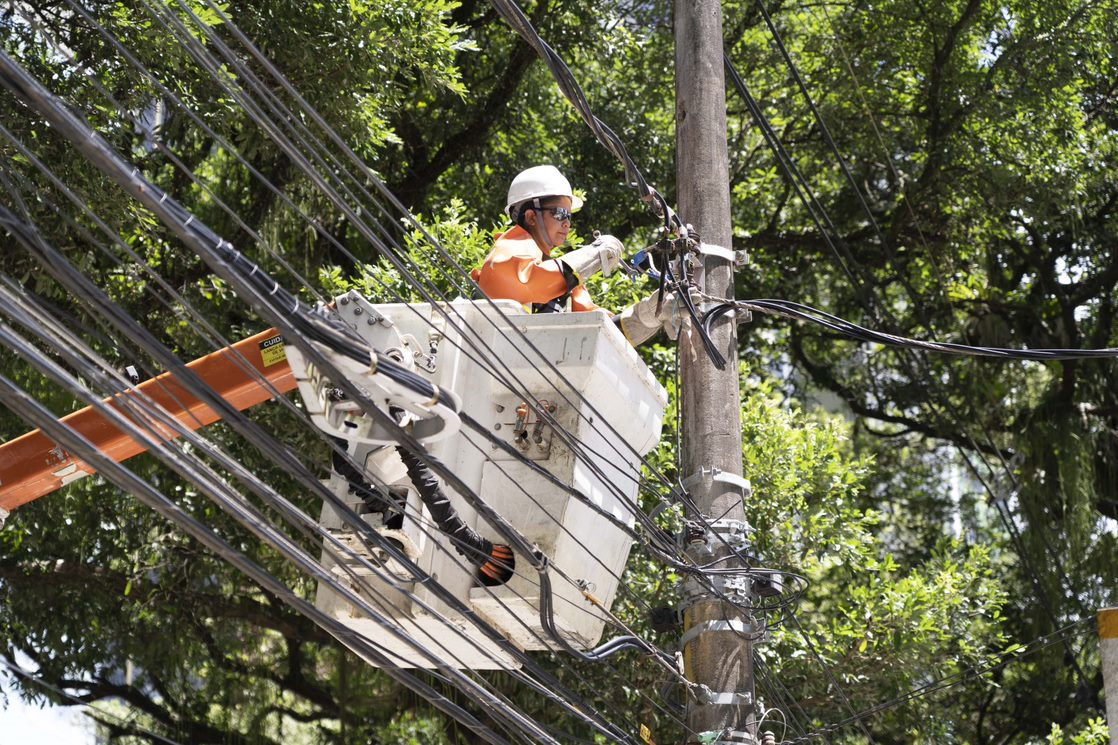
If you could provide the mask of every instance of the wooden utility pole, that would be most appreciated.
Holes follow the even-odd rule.
[[[684,634],[682,642],[687,678],[703,687],[699,699],[690,701],[687,718],[691,741],[702,740],[722,744],[756,742],[752,649],[755,624],[746,607],[754,593],[747,578],[731,571],[742,564],[735,558],[717,561],[746,546],[744,500],[750,489],[742,479],[742,451],[735,322],[730,315],[713,328],[712,340],[728,361],[723,371],[713,365],[695,333],[681,335],[679,342],[682,414],[682,460],[684,483],[704,520],[715,527],[704,532],[695,531],[686,551],[699,563],[731,572],[708,576],[715,589],[691,579],[684,584]],[[725,91],[720,0],[679,0],[675,3],[677,167],[679,216],[694,227],[708,251],[696,276],[706,294],[733,299],[734,292]]]
[[[1118,743],[1118,608],[1109,608],[1099,611],[1098,616],[1099,639],[1108,725],[1111,742]]]

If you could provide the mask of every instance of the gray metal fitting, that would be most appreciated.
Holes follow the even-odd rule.
[[[689,521],[686,526],[682,541],[684,550],[698,563],[705,564],[713,560],[736,555],[741,556],[747,552],[750,546],[749,537],[753,530],[746,521],[723,519],[707,524]],[[699,532],[696,527],[706,528],[704,532]]]
[[[711,691],[706,685],[700,685],[696,693],[700,706],[751,706],[753,702],[753,697],[752,693],[748,691],[736,692],[717,692]]]
[[[700,467],[699,471],[682,480],[681,485],[686,490],[701,484],[708,489],[715,483],[725,484],[740,491],[743,499],[748,498],[752,492],[750,482],[741,476],[725,472],[717,468]]]
[[[10,511],[0,507],[0,530],[5,526],[6,520],[10,515]]]
[[[755,630],[753,623],[737,619],[707,620],[688,629],[680,639],[679,646],[681,650],[698,636],[704,633],[713,633],[728,632],[752,636]]]
[[[711,745],[757,745],[758,742],[749,732],[745,731],[726,729],[719,734],[717,739],[711,742]]]
[[[742,574],[725,574],[707,575],[704,582],[699,582],[695,577],[689,577],[683,582],[681,610],[688,608],[701,600],[725,600],[738,605],[748,605],[753,596],[751,579],[744,569]],[[712,599],[712,589],[715,596]]]

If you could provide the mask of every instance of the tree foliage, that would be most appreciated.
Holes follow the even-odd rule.
[[[760,563],[808,581],[796,607],[770,610],[771,636],[759,649],[759,696],[802,733],[884,706],[830,736],[834,742],[1099,743],[1097,654],[1080,623],[1062,644],[1035,644],[1112,601],[1118,570],[1118,391],[1113,360],[1033,363],[938,357],[856,343],[785,319],[759,318],[741,330],[745,474],[755,487],[748,511]],[[1049,0],[772,4],[765,7],[821,118],[814,118],[757,5],[728,0],[723,5],[727,51],[828,217],[820,225],[803,206],[740,100],[729,97],[734,239],[753,259],[738,279],[737,296],[789,298],[891,333],[987,346],[1046,348],[1116,347],[1118,286],[1114,3]],[[127,717],[102,716],[108,736],[122,742],[151,739],[144,729],[185,742],[468,742],[470,735],[433,714],[427,702],[356,659],[318,629],[126,495],[91,477],[16,511],[0,535],[0,627],[7,661],[31,659],[40,678],[86,702],[123,701]],[[231,2],[220,6],[422,223],[386,227],[444,293],[469,292],[428,239],[431,235],[466,270],[478,263],[499,227],[508,179],[524,165],[554,161],[587,197],[575,229],[612,231],[633,247],[653,239],[657,225],[527,47],[482,0],[345,3]],[[356,288],[376,298],[415,297],[410,284],[299,169],[216,78],[197,67],[172,35],[173,19],[199,14],[214,38],[194,26],[199,45],[232,39],[221,13],[194,1],[157,16],[147,4],[100,2],[82,6],[164,84],[153,84],[65,1],[9,4],[0,17],[4,51],[61,94],[163,189],[294,289],[298,275],[315,279],[305,298]],[[184,359],[210,351],[184,311],[189,303],[231,339],[258,331],[261,319],[148,214],[127,200],[22,103],[2,91],[4,206],[31,217],[72,261]],[[616,131],[647,177],[675,204],[671,4],[537,0],[524,9],[543,37],[570,63],[596,114]],[[596,706],[650,724],[660,742],[682,737],[668,704],[654,705],[663,676],[635,660],[591,670],[542,661]],[[23,252],[12,247],[0,259],[3,274],[63,317],[115,365],[131,364],[130,349]],[[616,611],[627,624],[672,650],[679,630],[652,630],[648,609],[677,603],[678,576],[636,551]],[[130,465],[310,599],[315,588],[155,461],[141,456]],[[250,412],[323,475],[329,455],[278,405]],[[207,434],[310,511],[317,507],[226,426]],[[61,415],[75,408],[72,398],[8,355],[0,369]],[[590,282],[602,305],[618,309],[651,289],[619,275]],[[494,674],[493,683],[546,725],[563,715],[514,680]],[[38,171],[33,153],[108,225],[114,245]],[[675,359],[667,346],[641,351],[671,391]],[[221,70],[233,82],[257,74],[278,97],[286,96],[256,60]],[[672,411],[653,465],[675,478]],[[27,425],[0,408],[0,440],[20,435]],[[72,704],[49,689],[21,682],[21,694]],[[182,293],[181,303],[158,291],[149,268]],[[85,64],[78,75],[59,48]]]

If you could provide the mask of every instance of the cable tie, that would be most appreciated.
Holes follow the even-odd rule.
[[[168,195],[165,191],[159,201],[159,204],[163,204],[167,199]]]
[[[192,213],[188,218],[186,222],[184,223],[184,227],[189,227],[189,226],[194,219],[194,215]]]
[[[269,294],[269,296],[273,296],[280,290],[280,286],[278,282],[274,281],[272,290]]]

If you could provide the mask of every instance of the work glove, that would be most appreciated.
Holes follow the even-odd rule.
[[[691,319],[676,291],[666,291],[658,311],[659,292],[654,292],[623,310],[617,318],[622,331],[628,340],[636,347],[650,339],[662,330],[670,340],[676,340],[684,322]],[[691,297],[697,308],[702,299],[696,291],[691,291]]]
[[[624,247],[618,239],[609,235],[600,235],[591,243],[583,246],[562,256],[560,260],[573,270],[582,280],[600,271],[606,276],[610,276],[620,265]]]

